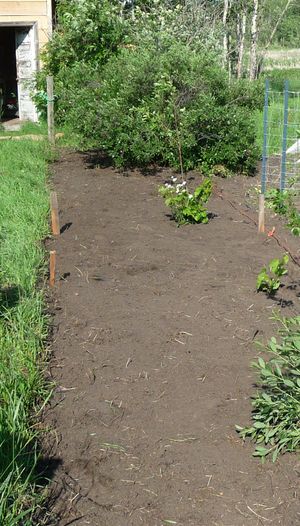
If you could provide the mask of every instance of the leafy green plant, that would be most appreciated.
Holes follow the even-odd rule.
[[[276,188],[271,188],[266,192],[265,197],[265,202],[267,207],[271,209],[277,214],[286,215],[288,211],[288,200],[289,192],[286,190],[281,191],[280,189]]]
[[[288,217],[288,221],[287,225],[290,229],[292,234],[296,236],[300,236],[300,214],[294,205],[289,210]]]
[[[159,192],[165,200],[165,204],[169,207],[175,220],[179,225],[189,223],[208,223],[208,213],[204,205],[208,200],[211,195],[212,189],[212,184],[210,179],[205,179],[203,183],[197,187],[193,193],[189,192],[186,186],[186,181],[174,185],[178,179],[174,177],[172,179],[173,184],[167,183],[163,186],[159,186]]]
[[[265,292],[269,295],[274,295],[279,288],[281,284],[280,277],[284,276],[288,271],[286,267],[290,257],[286,254],[280,259],[277,258],[272,260],[269,264],[269,269],[272,275],[269,275],[265,266],[258,275],[256,285],[257,291],[261,291]]]
[[[298,193],[294,190],[288,189],[284,190],[276,189],[271,189],[267,191],[265,196],[266,200],[266,205],[276,213],[284,216],[288,219],[287,226],[293,235],[300,236],[300,215],[294,202],[294,198]]]
[[[293,318],[278,318],[281,324],[279,331],[279,341],[273,336],[264,350],[272,354],[272,358],[267,362],[261,357],[251,365],[259,372],[260,382],[260,389],[252,401],[253,411],[253,425],[246,427],[236,426],[237,431],[243,439],[249,438],[258,444],[253,455],[263,460],[270,454],[274,463],[280,453],[298,451],[300,446],[300,320],[300,316]]]

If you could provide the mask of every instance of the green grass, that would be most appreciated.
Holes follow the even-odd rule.
[[[268,151],[270,155],[277,154],[281,154],[282,146],[283,128],[284,96],[278,89],[280,85],[282,92],[283,81],[277,85],[273,84],[271,79],[271,90],[269,98],[268,121]],[[300,83],[298,88],[295,82],[294,86],[291,82],[290,90],[293,91],[299,90],[299,94],[290,94],[289,99],[288,130],[287,141],[287,147],[292,146],[298,137],[298,130],[300,130]],[[255,115],[257,142],[262,152],[264,128],[263,127],[263,110],[257,110]]]
[[[289,89],[292,91],[300,91],[300,68],[288,68],[286,67],[282,69],[275,69],[264,73],[264,77],[270,79],[271,89],[275,91],[283,91],[285,79],[289,81]]]
[[[44,296],[40,286],[45,266],[45,254],[40,241],[48,234],[48,220],[47,161],[49,157],[49,148],[46,142],[23,140],[22,142],[4,141],[0,144],[0,177],[1,181],[0,204],[0,522],[1,526],[31,526],[37,503],[35,466],[37,459],[37,414],[48,393],[43,376],[43,369],[45,358],[44,342],[47,336],[47,317],[45,313]]]
[[[20,130],[14,131],[7,131],[1,127],[0,128],[0,136],[6,136],[31,135],[29,134],[38,135],[43,135],[47,136],[47,123],[43,121],[39,122],[40,123],[27,122],[22,125]]]

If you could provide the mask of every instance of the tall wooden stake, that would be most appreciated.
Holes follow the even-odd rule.
[[[53,146],[55,143],[54,122],[54,97],[53,80],[53,76],[47,76],[47,115],[48,131],[48,135],[49,141]]]
[[[259,208],[258,227],[258,232],[260,233],[264,233],[265,231],[265,198],[264,194],[260,194],[259,197]]]
[[[60,235],[59,213],[57,196],[56,192],[51,192],[50,196],[51,210],[51,217],[52,229],[53,235],[57,236]]]
[[[53,287],[55,285],[55,281],[56,263],[56,251],[54,250],[55,251],[50,251],[50,282],[49,280],[50,287]]]

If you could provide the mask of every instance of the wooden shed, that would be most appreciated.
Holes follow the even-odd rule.
[[[52,30],[53,0],[0,0],[0,105],[5,117],[5,112],[14,111],[13,105],[15,100],[16,104],[15,114],[22,120],[36,121],[38,117],[36,109],[30,97],[32,90],[32,80],[35,73],[39,68],[39,53],[44,44],[49,40]]]

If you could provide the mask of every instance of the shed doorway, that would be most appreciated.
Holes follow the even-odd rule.
[[[6,119],[18,116],[18,99],[16,57],[15,28],[11,27],[0,28],[0,109],[2,118]]]
[[[34,104],[31,97],[34,76],[38,68],[38,46],[36,26],[35,24],[28,26],[10,24],[12,25],[6,26],[0,25],[0,104],[1,120],[18,118],[22,121],[38,121],[38,115]]]

